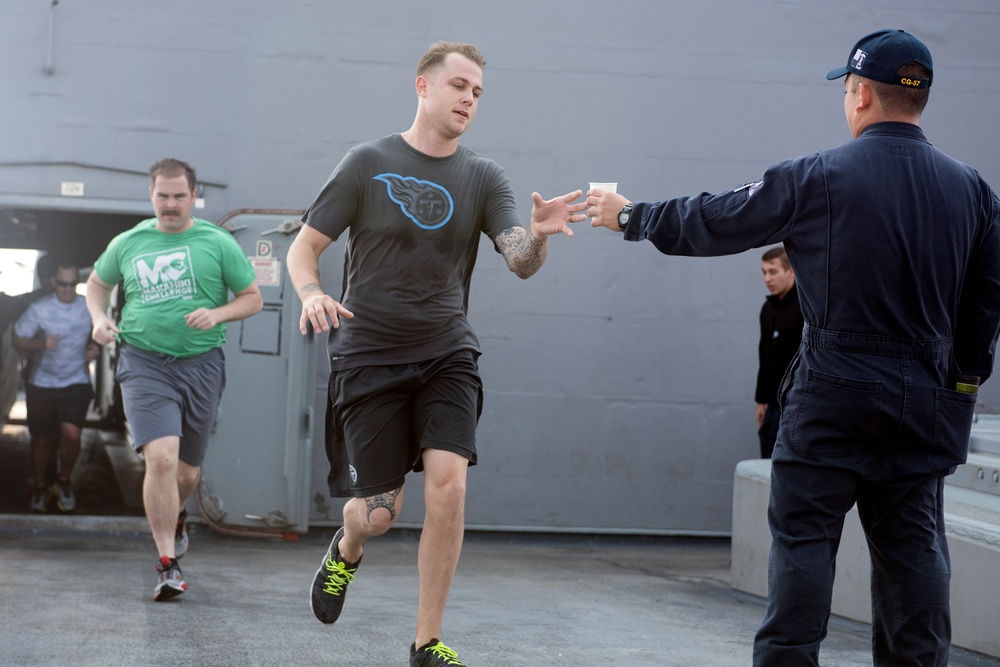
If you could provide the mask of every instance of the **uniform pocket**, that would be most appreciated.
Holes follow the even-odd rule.
[[[876,426],[881,418],[883,383],[879,381],[858,380],[840,377],[809,369],[804,389],[796,401],[794,390],[789,396],[793,427],[790,437],[791,448],[801,455],[817,459],[842,459],[852,457],[878,430]]]
[[[793,386],[795,377],[800,361],[800,352],[797,351],[790,361],[784,373],[779,385],[778,392],[778,403],[783,409],[786,404],[788,394]]]
[[[927,459],[931,472],[938,474],[953,474],[958,465],[966,462],[968,453],[970,435],[977,395],[940,388],[936,388],[935,403],[934,432],[932,447]]]

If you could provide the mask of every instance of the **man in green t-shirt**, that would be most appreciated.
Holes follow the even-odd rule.
[[[176,561],[186,552],[188,541],[182,508],[199,481],[201,465],[226,380],[222,348],[227,322],[244,319],[261,311],[262,298],[250,261],[228,231],[191,215],[196,196],[196,171],[185,162],[165,158],[150,169],[150,193],[155,215],[114,238],[96,263],[88,281],[87,303],[93,322],[93,340],[102,345],[117,339],[120,349],[116,377],[120,385],[134,447],[144,455],[146,469],[143,492],[145,510],[159,554],[154,600],[161,601],[180,594],[188,588]],[[118,325],[107,315],[113,288],[121,282],[126,300]]]

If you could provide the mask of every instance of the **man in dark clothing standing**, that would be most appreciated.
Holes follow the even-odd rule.
[[[783,247],[779,246],[767,250],[762,257],[762,271],[764,282],[771,295],[765,300],[760,313],[759,367],[755,392],[756,414],[761,458],[770,458],[776,441],[781,411],[777,399],[779,385],[787,367],[797,351],[802,339],[803,319],[800,308],[794,273]]]
[[[721,193],[634,203],[616,193],[587,192],[592,225],[624,232],[625,241],[648,239],[665,254],[709,256],[735,253],[782,242],[795,270],[805,324],[801,348],[779,389],[780,427],[772,459],[768,518],[772,539],[768,571],[768,608],[754,641],[753,664],[757,667],[783,665],[816,666],[830,615],[836,556],[847,512],[856,504],[871,557],[873,661],[876,666],[946,667],[951,643],[950,564],[943,506],[944,478],[966,460],[979,383],[992,375],[1000,314],[1000,199],[974,169],[934,149],[919,126],[934,72],[926,45],[901,30],[882,30],[863,37],[848,53],[847,64],[828,73],[828,80],[844,77],[844,111],[853,140],[840,146],[771,165],[759,180]]]

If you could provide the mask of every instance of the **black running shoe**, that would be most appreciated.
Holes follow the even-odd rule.
[[[154,590],[154,601],[163,601],[184,593],[188,586],[184,580],[180,569],[176,559],[171,559],[164,555],[156,565],[157,572],[159,573],[159,580],[157,585]]]
[[[311,595],[311,608],[317,619],[326,624],[333,624],[339,617],[343,607],[347,585],[355,579],[355,572],[362,559],[360,557],[356,563],[346,563],[337,550],[337,546],[344,535],[344,527],[338,530],[333,539],[321,565],[316,573],[312,584]]]
[[[455,651],[444,645],[439,639],[435,638],[417,650],[414,644],[410,647],[410,667],[444,667],[451,666],[466,667],[459,659]]]

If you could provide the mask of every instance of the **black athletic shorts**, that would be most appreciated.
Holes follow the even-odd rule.
[[[28,384],[25,389],[25,399],[29,432],[33,435],[43,437],[60,433],[60,423],[69,423],[82,428],[86,420],[88,409],[94,393],[90,383],[82,383],[59,388],[40,387]]]
[[[331,372],[326,423],[326,447],[331,469],[328,479],[331,495],[335,497],[366,497],[400,488],[408,471],[423,471],[421,452],[426,448],[454,452],[468,459],[470,465],[475,465],[477,458],[475,443],[476,429],[482,409],[483,389],[477,363],[478,354],[471,350],[460,350],[440,358],[408,364],[352,368]]]

